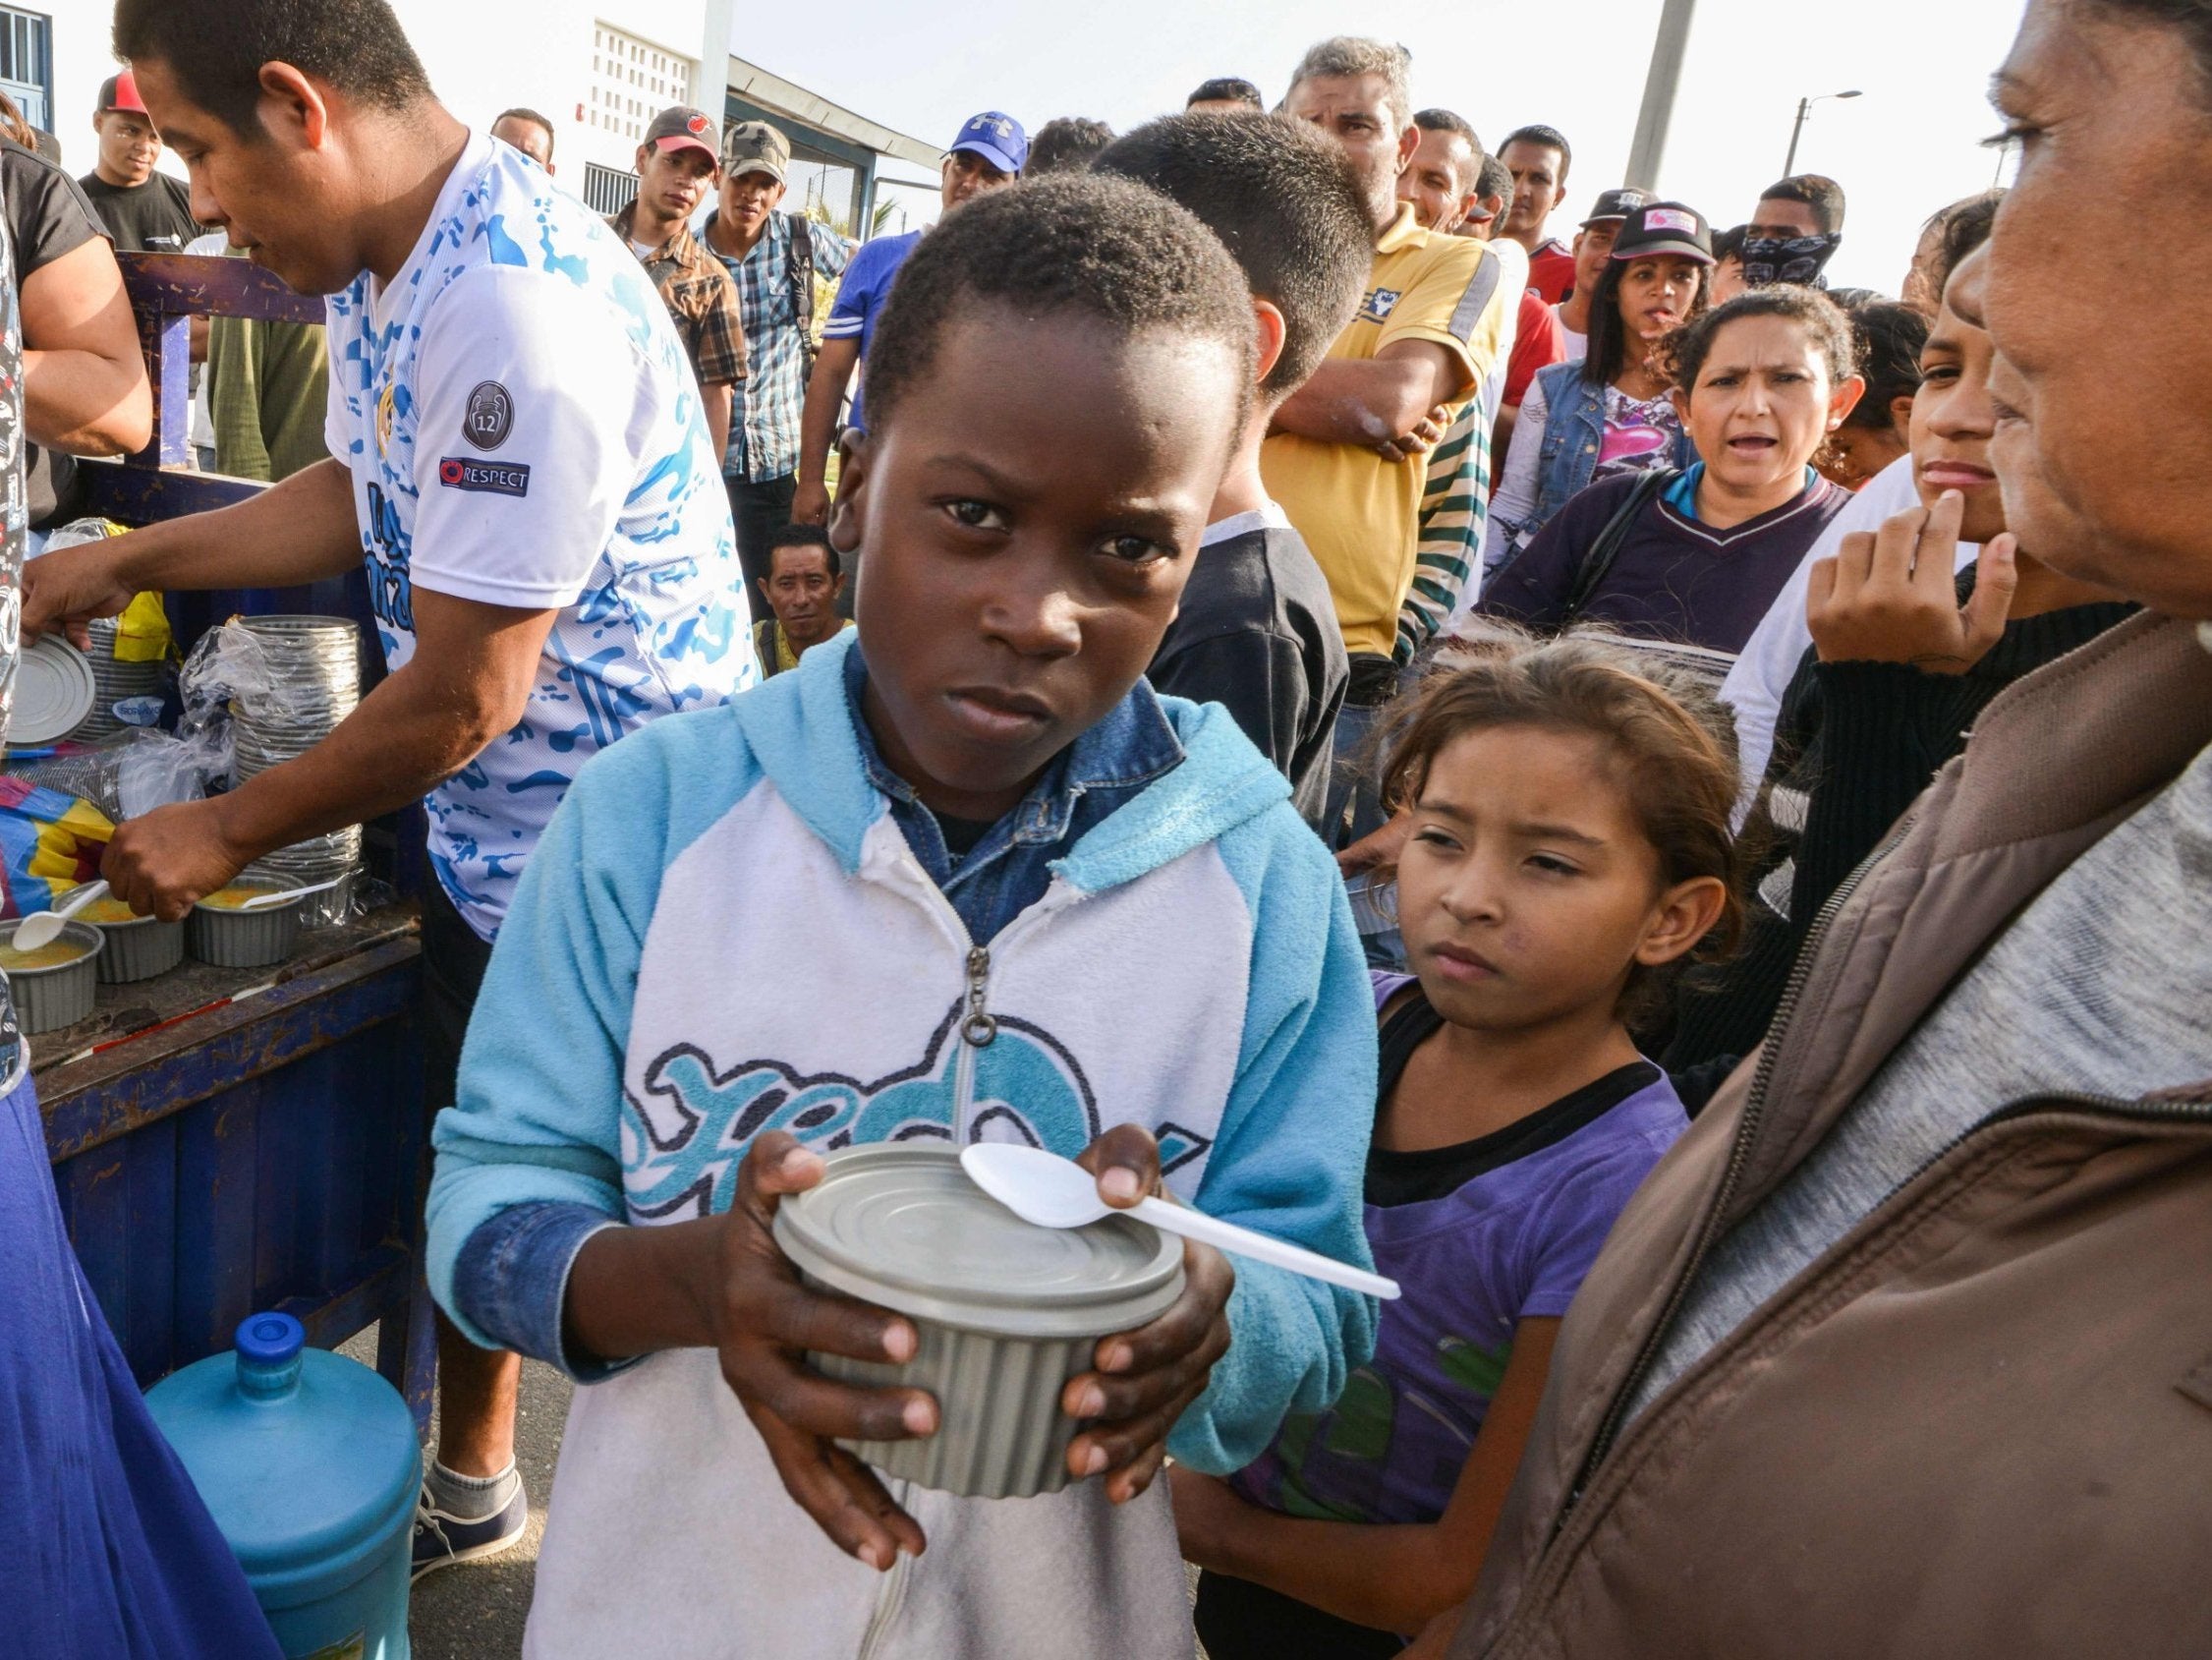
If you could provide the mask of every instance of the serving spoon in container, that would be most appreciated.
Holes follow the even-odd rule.
[[[241,901],[235,908],[241,912],[270,908],[335,887],[348,878],[344,875],[311,886],[279,889]]]
[[[61,937],[66,921],[110,893],[108,881],[101,879],[80,886],[59,905],[27,918],[20,923],[11,942],[14,948],[23,951],[36,950]]]
[[[1095,1176],[1074,1162],[1045,1150],[1012,1143],[975,1143],[961,1150],[960,1159],[966,1173],[985,1192],[1029,1223],[1050,1229],[1073,1229],[1114,1214],[1135,1218],[1172,1234],[1206,1243],[1221,1250],[1388,1300],[1401,1295],[1397,1282],[1151,1195],[1126,1208],[1109,1206],[1099,1194]]]

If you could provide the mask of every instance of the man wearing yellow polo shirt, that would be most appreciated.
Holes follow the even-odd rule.
[[[1499,362],[1526,276],[1508,248],[1422,230],[1410,204],[1396,200],[1396,183],[1418,146],[1403,48],[1378,41],[1338,36],[1312,47],[1294,74],[1282,112],[1320,128],[1337,142],[1365,185],[1379,235],[1373,273],[1360,310],[1310,380],[1281,406],[1261,459],[1267,488],[1304,538],[1329,581],[1353,673],[1336,733],[1337,767],[1327,821],[1333,837],[1346,841],[1381,822],[1370,800],[1345,824],[1365,757],[1365,738],[1397,685],[1391,660],[1397,617],[1414,572],[1427,453]]]

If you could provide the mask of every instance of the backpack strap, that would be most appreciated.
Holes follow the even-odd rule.
[[[786,277],[794,315],[800,334],[806,370],[811,373],[817,352],[813,331],[815,296],[814,281],[815,270],[810,222],[803,214],[785,214],[790,233],[787,257]]]
[[[1591,542],[1581,559],[1558,629],[1562,634],[1571,629],[1608,575],[1636,518],[1682,475],[1679,469],[1661,467],[1642,472],[1612,516]]]

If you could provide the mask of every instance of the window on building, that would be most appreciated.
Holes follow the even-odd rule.
[[[587,162],[582,196],[589,206],[603,215],[610,216],[618,212],[637,195],[638,179],[634,172]]]
[[[16,104],[31,127],[51,132],[52,116],[51,24],[46,17],[0,5],[0,86]]]
[[[601,21],[595,28],[594,100],[604,114],[595,116],[593,124],[632,143],[642,142],[645,127],[659,110],[673,104],[692,104],[696,63],[693,58],[658,47]],[[634,189],[634,180],[611,209],[620,207]]]

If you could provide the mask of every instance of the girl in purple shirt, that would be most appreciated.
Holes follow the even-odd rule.
[[[1291,1417],[1267,1455],[1226,1483],[1179,1467],[1170,1474],[1185,1555],[1203,1569],[1196,1621],[1212,1660],[1388,1655],[1470,1591],[1540,1399],[1559,1323],[1627,1198],[1687,1123],[1666,1076],[1637,1051],[1630,1026],[1662,997],[1670,970],[1705,947],[1731,944],[1740,919],[1729,820],[1735,788],[1733,749],[1718,708],[1689,684],[1673,695],[1621,649],[1585,638],[1537,646],[1511,641],[1430,680],[1407,717],[1385,777],[1389,797],[1410,811],[1410,831],[1395,870],[1398,917],[1413,976],[1376,975],[1382,1060],[1375,1132],[1366,1172],[1366,1227],[1378,1268],[1402,1283],[1404,1298],[1385,1305],[1376,1353],[1328,1412]]]

